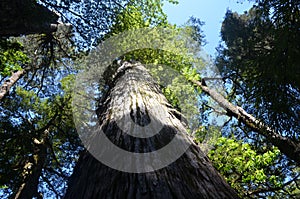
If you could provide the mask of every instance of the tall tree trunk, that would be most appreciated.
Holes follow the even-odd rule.
[[[278,149],[290,159],[295,161],[297,165],[300,165],[300,144],[287,137],[282,136],[281,134],[274,129],[268,126],[253,116],[249,114],[242,108],[231,103],[220,94],[214,90],[206,86],[205,82],[193,81],[193,83],[200,87],[206,93],[220,105],[226,112],[227,116],[232,116],[242,122],[254,131],[257,132],[268,139],[268,141],[278,148]]]
[[[17,199],[32,199],[33,197],[40,198],[44,198],[38,192],[39,179],[42,174],[42,171],[46,160],[47,154],[47,142],[49,134],[48,129],[46,129],[43,133],[43,137],[40,141],[35,138],[33,141],[36,147],[35,151],[32,158],[25,165],[23,171],[24,181],[21,185],[16,194],[14,198]]]
[[[95,198],[120,198],[124,199],[143,198],[157,198],[161,199],[178,198],[196,199],[203,198],[215,199],[222,198],[239,198],[234,190],[229,186],[215,169],[199,147],[190,140],[183,124],[180,120],[180,116],[171,107],[153,80],[144,67],[140,64],[128,64],[121,69],[116,76],[113,87],[102,102],[98,115],[101,128],[106,136],[114,144],[128,151],[138,153],[145,153],[160,150],[180,133],[184,134],[182,140],[189,143],[190,145],[181,157],[165,167],[147,172],[126,172],[114,169],[97,160],[91,153],[86,151],[81,155],[70,180],[65,199],[84,198],[84,199]],[[164,125],[158,134],[146,138],[145,134],[154,133],[141,130],[136,132],[144,135],[144,138],[138,138],[128,134],[125,128],[121,129],[117,120],[123,117],[130,117],[134,123],[140,126],[145,126],[150,124],[155,121]],[[163,162],[164,160],[158,159],[150,163],[144,164],[142,159],[133,160],[128,159],[129,166],[142,170],[141,165],[151,168],[157,162]],[[121,162],[123,158],[116,154],[112,154],[111,159],[118,158]],[[161,115],[152,115],[157,111],[161,111]],[[101,151],[110,150],[104,147]],[[182,147],[178,145],[173,150]]]

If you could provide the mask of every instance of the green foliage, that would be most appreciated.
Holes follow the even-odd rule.
[[[150,25],[150,19],[148,20],[144,18],[146,17],[142,15],[144,14],[142,13],[140,8],[133,6],[127,6],[122,12],[117,15],[116,20],[116,24],[114,24],[109,34],[108,34],[104,37],[108,37],[110,35],[114,35],[119,33],[125,31],[132,29],[136,29],[140,28],[149,27]]]
[[[88,51],[92,45],[96,45],[105,38],[133,28],[152,27],[159,25],[166,26],[166,16],[162,11],[162,1],[153,0],[133,1],[88,1],[70,1],[64,0],[59,2],[50,0],[42,0],[42,4],[60,13],[62,22],[71,22],[76,34],[71,33],[70,27],[60,27],[54,34],[25,36],[21,38],[24,47],[19,43],[12,44],[6,43],[1,43],[1,66],[10,69],[1,69],[1,76],[9,76],[14,70],[18,70],[26,63],[30,63],[30,69],[23,78],[19,80],[10,93],[1,103],[0,110],[0,143],[1,147],[0,160],[1,167],[0,176],[1,196],[6,191],[6,196],[17,192],[24,180],[24,163],[31,161],[36,152],[33,138],[40,140],[45,129],[49,129],[49,140],[46,161],[40,177],[39,188],[46,198],[59,197],[64,193],[68,177],[71,173],[78,155],[78,151],[82,149],[73,123],[72,110],[72,95],[76,72],[85,67],[82,61],[76,60],[82,57],[78,50]],[[146,53],[144,57],[140,54],[142,58],[146,60]],[[172,0],[169,2],[177,2]]]
[[[164,2],[168,2],[174,4],[178,4],[178,1],[176,0],[141,0],[139,1],[132,1],[128,4],[131,5],[132,5],[137,8],[138,8],[142,11],[144,18],[146,22],[153,26],[166,24],[167,22],[167,17],[162,8]]]
[[[222,74],[230,79],[233,83],[232,96],[242,96],[245,101],[244,106],[250,107],[246,110],[262,120],[270,126],[277,129],[282,132],[286,132],[291,137],[298,137],[295,133],[299,131],[298,118],[298,100],[300,84],[299,51],[298,52],[300,40],[299,32],[299,23],[290,26],[291,21],[277,21],[273,19],[265,9],[269,11],[273,8],[277,9],[272,2],[273,7],[264,7],[261,5],[253,7],[249,12],[241,15],[228,11],[222,26],[221,36],[226,46],[220,48],[217,64]],[[289,15],[289,10],[284,10],[281,17],[285,15]],[[292,15],[296,20],[300,20],[299,15]]]
[[[196,128],[199,121],[198,115],[199,115],[197,94],[198,96],[201,91],[195,88],[188,82],[192,80],[200,80],[200,76],[198,72],[204,65],[202,58],[196,56],[199,54],[202,38],[203,40],[200,27],[202,23],[193,24],[189,23],[182,27],[178,27],[167,23],[163,16],[159,18],[146,14],[143,9],[138,6],[129,6],[117,16],[116,24],[111,28],[111,32],[104,37],[104,42],[114,36],[118,35],[121,39],[114,39],[110,46],[110,54],[121,54],[126,51],[119,59],[130,61],[138,61],[146,65],[152,75],[156,80],[158,84],[162,86],[162,90],[169,101],[174,107],[181,111],[188,120],[192,129]],[[106,79],[106,84],[111,81],[110,79],[116,68],[111,66],[105,72],[104,79]],[[159,41],[157,48],[146,48],[157,43],[158,39]],[[100,51],[95,53],[105,56],[105,52]],[[146,38],[140,35],[148,35]],[[134,49],[129,52],[128,49]]]
[[[44,60],[37,70],[24,79],[14,90],[10,98],[0,107],[3,112],[0,116],[1,153],[0,162],[3,167],[0,171],[0,186],[4,189],[8,187],[15,192],[22,182],[23,165],[18,162],[28,161],[34,152],[32,138],[40,138],[42,130],[49,127],[51,140],[51,145],[41,178],[40,188],[46,197],[52,198],[58,192],[63,194],[65,184],[76,160],[80,144],[73,122],[71,101],[76,71],[89,66],[84,63],[74,64],[77,60],[70,60],[75,48],[86,50],[102,41],[125,31],[142,28],[149,28],[147,33],[160,40],[164,45],[164,49],[151,49],[147,48],[135,50],[128,52],[118,59],[139,61],[149,66],[148,69],[161,87],[164,94],[170,103],[176,108],[182,112],[189,122],[190,128],[199,130],[193,132],[197,142],[201,143],[202,148],[209,156],[215,166],[232,186],[237,190],[242,197],[272,197],[283,190],[286,180],[295,176],[284,171],[285,165],[279,160],[281,156],[277,148],[260,146],[222,137],[218,127],[208,127],[198,126],[200,112],[199,107],[199,96],[202,92],[190,85],[188,81],[201,79],[199,72],[206,63],[198,56],[200,48],[204,41],[201,29],[202,22],[196,19],[191,19],[186,25],[179,27],[168,23],[162,9],[163,1],[152,0],[132,1],[115,1],[111,7],[106,6],[112,1],[76,1],[62,0],[60,4],[56,4],[49,0],[45,0],[43,3],[62,12],[62,21],[72,21],[78,34],[75,43],[79,46],[74,46],[65,40],[57,40],[53,42],[48,41],[54,38],[43,35],[43,48],[37,51],[40,55],[39,60]],[[232,61],[223,72],[233,72],[237,72],[244,78],[237,81],[247,80],[247,87],[242,83],[242,88],[250,88],[249,97],[257,89],[269,86],[263,78],[259,78],[264,64],[258,64],[257,60],[252,61],[252,56],[260,55],[258,61],[263,60],[269,51],[259,50],[251,50],[258,46],[262,48],[269,48],[274,41],[275,36],[279,39],[279,33],[268,35],[271,20],[264,14],[256,9],[252,9],[249,14],[241,15],[227,13],[223,28],[222,36],[228,47],[228,51],[223,51],[225,60],[222,64]],[[22,50],[22,44],[15,43],[5,48],[0,56],[1,63],[7,63],[2,71],[1,76],[8,76],[15,70],[21,69],[22,65],[30,61]],[[123,53],[131,42],[139,46],[139,43],[150,44],[154,41],[149,38],[138,38],[129,34],[124,36],[119,46],[111,46]],[[254,96],[253,101],[259,108],[265,99]],[[163,27],[169,29],[168,34],[161,35],[155,27]],[[289,83],[296,85],[297,76],[293,76]],[[282,83],[281,77],[277,76],[271,81]],[[273,53],[268,59],[277,63],[273,58],[279,54]],[[283,49],[282,43],[271,47]],[[35,49],[29,49],[30,55],[34,55]],[[278,74],[278,69],[274,64],[274,73]],[[112,71],[105,77],[111,79]],[[278,30],[271,25],[271,31]],[[293,190],[296,194],[300,191],[295,188]],[[177,1],[169,0],[169,2],[177,3]],[[263,192],[262,196],[255,192]],[[37,40],[30,40],[29,44]],[[50,180],[50,185],[45,178]],[[50,152],[52,147],[54,153]],[[59,53],[68,50],[63,54]],[[264,113],[263,109],[259,112]],[[73,14],[77,12],[78,16]]]
[[[74,81],[74,74],[77,68],[71,68],[76,60],[71,58],[75,58],[74,46],[71,46],[69,31],[68,27],[59,27],[56,33],[48,35],[34,35],[18,38],[19,42],[17,43],[9,39],[5,41],[7,44],[14,43],[14,45],[6,45],[9,57],[11,63],[22,67],[26,70],[26,74],[13,86],[9,95],[0,102],[0,144],[2,149],[0,156],[1,171],[0,172],[1,198],[5,198],[12,195],[17,192],[24,180],[26,171],[24,169],[25,164],[29,162],[33,162],[36,156],[37,150],[36,146],[33,141],[34,139],[41,140],[46,129],[49,131],[49,140],[45,164],[42,173],[40,173],[40,189],[44,191],[46,197],[50,197],[58,193],[62,193],[67,182],[67,178],[70,173],[81,147],[73,122],[71,105],[72,81]],[[76,54],[76,57],[81,58],[80,54]],[[15,72],[12,68],[10,72]],[[26,64],[26,68],[22,65]]]
[[[275,189],[282,186],[284,179],[276,175],[276,173],[272,173],[272,165],[275,165],[280,153],[279,150],[274,147],[267,149],[263,152],[258,152],[251,147],[248,143],[242,143],[241,141],[237,141],[233,139],[229,139],[224,137],[220,137],[215,144],[215,149],[210,151],[208,154],[214,165],[220,172],[225,178],[230,185],[237,190],[241,197],[249,196],[257,190],[264,189],[271,187]]]
[[[62,95],[56,95],[54,94],[50,97],[40,97],[38,93],[33,90],[27,90],[21,87],[16,87],[15,91],[12,95],[14,100],[6,101],[2,114],[0,118],[1,122],[0,129],[0,141],[2,148],[0,156],[0,163],[2,166],[0,173],[0,185],[3,186],[3,193],[8,192],[9,195],[17,191],[23,182],[24,172],[24,164],[31,161],[35,154],[36,150],[33,140],[35,138],[39,140],[42,138],[45,128],[49,131],[48,153],[41,178],[47,176],[51,179],[52,187],[55,187],[55,192],[61,192],[66,183],[67,177],[70,173],[69,167],[74,164],[80,145],[79,139],[74,127],[72,116],[71,95],[71,85],[74,80],[74,74],[61,79],[62,89]],[[50,186],[43,179],[41,182],[46,184],[43,186]],[[48,189],[47,194],[51,195]]]
[[[168,2],[176,4],[178,0],[121,0],[81,1],[77,1],[64,0],[60,1],[46,0],[40,0],[40,2],[49,8],[57,11],[61,16],[61,20],[65,23],[71,23],[76,33],[75,43],[77,48],[84,51],[99,44],[99,40],[103,40],[107,33],[112,32],[110,29],[119,24],[121,16],[130,15],[131,21],[127,21],[131,25],[138,21],[138,17],[137,15],[130,13],[136,9],[140,10],[144,20],[151,25],[164,24],[167,18],[162,9],[163,5],[163,2]],[[127,24],[120,24],[120,26],[129,27]]]
[[[4,77],[10,76],[12,72],[22,69],[23,65],[29,62],[29,59],[26,54],[22,51],[23,47],[21,43],[17,41],[12,41],[4,39],[0,39],[0,74],[3,78]]]
[[[183,68],[182,71],[183,76],[189,81],[199,81],[200,79],[200,75],[195,68],[191,68],[185,67],[187,68]]]
[[[166,87],[162,87],[162,91],[165,96],[172,106],[181,112],[187,120],[189,126],[189,130],[193,130],[197,128],[198,128],[199,122],[199,118],[198,99],[197,97],[199,94],[189,83],[185,78],[185,76],[183,76],[177,72],[171,71],[167,69],[165,70],[161,70],[159,75],[159,79],[169,80],[169,82]],[[166,74],[169,76],[167,77],[163,77],[163,79],[161,74]]]
[[[290,137],[294,142],[299,142],[299,98],[300,94],[299,69],[299,31],[299,1],[275,0],[268,0],[264,1],[254,0],[256,4],[247,12],[240,14],[228,11],[222,25],[221,36],[225,44],[219,47],[219,54],[217,58],[217,65],[221,73],[228,81],[228,99],[242,107],[251,114],[273,128],[283,136]],[[300,197],[292,192],[296,190],[295,185],[299,178],[295,163],[286,159],[282,154],[277,154],[274,148],[264,148],[270,140],[263,138],[240,123],[231,122],[229,126],[232,133],[247,142],[251,143],[251,147],[247,146],[244,151],[241,147],[246,144],[235,141],[219,141],[223,149],[236,147],[237,155],[229,151],[230,157],[219,151],[224,157],[220,157],[215,153],[211,158],[215,160],[217,156],[217,166],[231,183],[242,182],[238,186],[234,185],[243,196],[252,197],[289,198]],[[222,167],[227,162],[232,163],[236,167],[226,166]],[[244,165],[241,170],[239,165]]]

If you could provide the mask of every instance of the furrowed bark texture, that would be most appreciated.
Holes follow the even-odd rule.
[[[242,108],[231,103],[220,94],[214,90],[209,88],[204,84],[198,81],[193,81],[197,86],[201,87],[201,89],[217,102],[226,112],[227,116],[232,116],[239,120],[254,131],[266,137],[269,141],[271,143],[275,146],[284,154],[292,160],[294,160],[300,166],[300,144],[287,137],[282,136],[280,133],[265,124],[253,116],[249,114]]]
[[[228,198],[238,198],[237,194],[223,179],[197,145],[193,144],[190,140],[184,126],[181,122],[179,117],[168,103],[153,80],[144,67],[140,64],[128,64],[120,70],[115,79],[114,86],[103,100],[102,105],[99,111],[99,118],[101,127],[106,136],[116,145],[128,151],[140,153],[158,150],[170,142],[179,131],[183,131],[185,136],[185,141],[190,142],[190,146],[182,156],[172,163],[161,169],[145,173],[136,173],[124,172],[113,169],[103,164],[93,157],[89,152],[85,152],[81,155],[70,180],[68,189],[64,199],[85,198],[85,199],[94,198],[99,198],[103,199],[110,198],[130,199],[139,198],[167,199],[172,198],[185,199],[198,199],[205,198],[209,199]],[[126,134],[125,129],[120,129],[116,123],[116,118],[129,116],[133,121],[141,126],[146,125],[156,119],[164,125],[157,135],[147,138],[139,138]],[[161,111],[162,115],[167,114],[165,118],[157,115],[153,115],[156,111]],[[137,168],[140,165],[138,161],[131,163],[128,159],[128,164],[136,164]],[[158,110],[152,110],[156,107],[160,107]],[[140,133],[148,133],[146,132],[140,131]]]

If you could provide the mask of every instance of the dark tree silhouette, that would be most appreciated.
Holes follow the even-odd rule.
[[[0,3],[0,10],[1,8],[0,17],[0,36],[20,36],[21,34],[26,35],[31,34],[50,33],[56,30],[58,22],[58,16],[53,12],[43,6],[38,4],[35,0],[2,0]]]

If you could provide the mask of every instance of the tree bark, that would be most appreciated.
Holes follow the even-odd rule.
[[[32,158],[25,164],[23,174],[24,178],[24,182],[21,185],[16,194],[14,198],[17,199],[32,199],[33,197],[37,197],[37,199],[42,198],[44,198],[38,192],[39,179],[42,174],[42,171],[46,160],[47,154],[47,143],[48,135],[49,133],[47,129],[43,132],[43,137],[40,141],[36,139],[32,140],[36,146],[36,148]]]
[[[180,120],[180,116],[176,114],[144,67],[140,64],[133,64],[127,63],[127,67],[122,67],[116,75],[113,88],[108,93],[102,102],[98,114],[100,127],[112,143],[128,151],[138,153],[143,153],[155,151],[161,149],[172,140],[175,136],[181,132],[184,136],[183,140],[190,143],[190,145],[180,158],[165,167],[148,172],[133,173],[116,170],[105,165],[92,156],[90,152],[85,151],[80,157],[69,182],[69,185],[64,199],[115,198],[129,199],[138,198],[153,198],[162,199],[177,198],[196,199],[205,198],[209,199],[228,198],[239,198],[235,192],[225,181],[215,169],[212,164],[199,147],[192,142],[187,133],[184,125]],[[160,131],[156,135],[145,138],[138,138],[128,134],[128,132],[118,126],[117,119],[121,117],[130,117],[135,123],[141,126],[145,126],[154,121],[160,122],[163,126]],[[141,160],[132,161],[128,160],[128,163],[139,168],[142,164]],[[161,115],[152,115],[156,111],[161,111]],[[145,134],[150,133],[142,130],[137,133]],[[110,158],[120,158],[117,153]],[[166,112],[166,117],[159,117],[165,114]],[[103,151],[108,150],[103,147]]]
[[[5,81],[0,88],[0,101],[8,94],[11,87],[26,73],[26,70],[24,69],[17,71],[12,74],[11,77],[10,77],[6,80]]]
[[[257,119],[253,116],[249,114],[242,108],[231,103],[220,94],[214,90],[207,87],[206,84],[198,81],[194,81],[192,82],[198,86],[213,99],[225,110],[227,115],[234,117],[243,123],[254,131],[257,132],[267,138],[269,142],[275,146],[284,154],[290,159],[295,161],[297,165],[300,165],[300,143],[297,143],[291,139],[283,136],[275,130],[265,124],[261,121]]]

